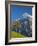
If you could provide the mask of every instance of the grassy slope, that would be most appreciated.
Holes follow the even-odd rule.
[[[13,38],[23,38],[28,36],[25,36],[19,33],[11,31],[11,33],[10,37]]]

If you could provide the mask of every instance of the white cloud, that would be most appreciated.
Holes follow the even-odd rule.
[[[18,21],[18,19],[15,20]]]
[[[21,19],[19,18],[17,19],[15,20],[17,21]]]
[[[17,19],[20,20],[20,18]]]

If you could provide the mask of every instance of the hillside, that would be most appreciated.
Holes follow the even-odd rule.
[[[28,36],[25,36],[19,33],[12,31],[11,31],[10,35],[11,33],[11,38],[23,38]]]

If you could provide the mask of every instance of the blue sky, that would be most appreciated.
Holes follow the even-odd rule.
[[[28,14],[32,15],[32,7],[26,7],[14,5],[11,5],[10,11],[11,13],[10,12],[11,18],[11,20],[15,20],[14,21],[19,18],[22,17],[23,14],[27,12]]]

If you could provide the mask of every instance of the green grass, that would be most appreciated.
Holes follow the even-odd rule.
[[[25,36],[19,33],[11,31],[10,35],[11,33],[10,37],[13,38],[23,38],[28,36]]]

